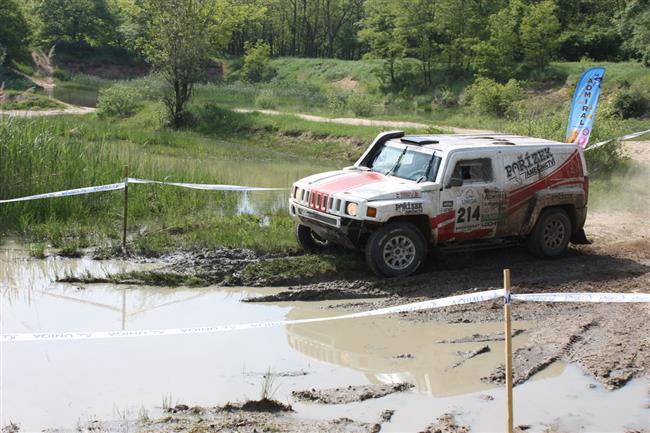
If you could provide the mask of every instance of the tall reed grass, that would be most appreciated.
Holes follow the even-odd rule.
[[[116,139],[109,123],[103,123],[91,118],[59,117],[53,118],[18,119],[0,119],[0,198],[10,198],[81,187],[113,183],[122,180],[123,165],[128,164],[131,176],[158,179],[181,180],[202,183],[221,183],[219,175],[200,160],[172,158],[147,151],[142,145],[129,141]],[[0,205],[0,231],[32,232],[36,224],[70,223],[67,227],[94,225],[105,226],[98,232],[111,237],[117,233],[123,204],[122,194],[117,191],[80,196],[28,201]],[[207,210],[221,214],[231,211],[236,207],[237,197],[220,192],[206,193],[175,188],[139,185],[129,190],[129,216],[131,223],[137,226],[155,220],[167,225],[181,221],[189,215],[197,215]]]

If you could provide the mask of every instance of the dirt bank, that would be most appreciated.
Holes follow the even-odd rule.
[[[90,432],[119,432],[154,433],[191,433],[226,432],[249,433],[274,432],[281,433],[378,433],[381,429],[381,424],[361,423],[348,418],[341,418],[330,420],[314,420],[298,418],[291,410],[276,410],[283,404],[276,402],[261,408],[247,402],[214,407],[206,407],[179,405],[166,410],[164,415],[151,420],[144,414],[139,420],[106,422],[95,420],[79,426],[76,430],[44,430],[44,433],[69,433],[81,431]]]
[[[70,105],[57,100],[57,102],[64,104],[67,107],[63,109],[47,110],[0,110],[0,116],[15,117],[24,117],[28,118],[44,116],[66,115],[71,114],[77,115],[93,113],[97,109],[89,107],[83,107]]]
[[[394,384],[368,385],[360,386],[349,386],[344,388],[340,388],[317,390],[316,389],[296,391],[292,391],[292,397],[297,400],[309,401],[324,404],[343,404],[377,398],[380,398],[393,393],[406,391],[414,387],[408,383],[396,383]]]

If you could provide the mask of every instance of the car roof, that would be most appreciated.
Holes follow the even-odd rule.
[[[436,135],[411,135],[400,138],[390,140],[390,142],[398,144],[406,144],[418,146],[427,149],[438,150],[443,152],[447,152],[453,150],[473,150],[481,148],[506,148],[521,147],[544,146],[562,146],[575,147],[575,144],[569,144],[545,139],[515,135],[507,134],[438,134]]]

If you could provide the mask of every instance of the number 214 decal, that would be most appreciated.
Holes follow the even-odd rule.
[[[471,222],[472,220],[479,221],[480,219],[480,206],[473,207],[469,206],[467,207],[462,207],[458,209],[457,223]]]

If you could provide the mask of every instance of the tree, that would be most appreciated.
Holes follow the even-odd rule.
[[[522,8],[520,3],[514,2],[489,17],[489,27],[490,35],[487,41],[481,41],[474,45],[474,70],[479,75],[504,81],[513,76],[516,70],[517,63],[522,57],[519,34],[518,32],[521,20]]]
[[[623,46],[631,53],[633,57],[640,58],[647,67],[650,67],[650,0],[633,0],[626,8],[621,20],[621,32],[625,40]]]
[[[4,61],[20,60],[24,59],[28,56],[29,41],[30,33],[28,24],[18,4],[15,0],[0,0],[0,45],[3,49],[0,50],[4,52]],[[0,65],[4,62],[0,61]]]
[[[540,70],[546,67],[556,52],[558,47],[558,36],[560,29],[560,24],[556,14],[556,5],[550,0],[545,0],[539,3],[530,5],[526,9],[521,22],[520,31],[520,38],[522,45],[526,64],[534,66]]]
[[[34,10],[39,23],[39,41],[46,44],[53,44],[57,42],[69,41],[78,42],[82,41],[93,45],[108,44],[116,41],[116,20],[105,0],[43,0],[36,4]]]
[[[359,31],[359,38],[371,48],[365,57],[383,59],[385,63],[385,71],[389,78],[391,90],[398,90],[397,70],[398,62],[405,57],[407,48],[405,36],[397,26],[397,21],[402,11],[400,1],[388,0],[367,0],[365,4],[366,16],[362,21],[363,29]]]
[[[187,119],[185,108],[192,95],[194,85],[200,79],[203,67],[209,58],[211,47],[214,18],[217,13],[214,0],[144,0],[143,5],[144,38],[139,42],[142,50],[155,69],[161,73],[168,85],[168,90],[163,99],[168,112],[170,124],[174,127],[181,127]]]
[[[423,88],[430,89],[433,84],[433,69],[441,50],[439,42],[441,35],[438,29],[437,14],[438,0],[412,0],[404,3],[402,9],[402,14],[397,19],[398,32],[405,35],[408,46],[407,53],[420,61]]]
[[[246,54],[244,57],[244,64],[242,70],[241,77],[243,81],[255,83],[258,82],[269,81],[276,73],[275,69],[269,64],[270,56],[270,48],[269,44],[260,40],[253,44],[246,42]]]

